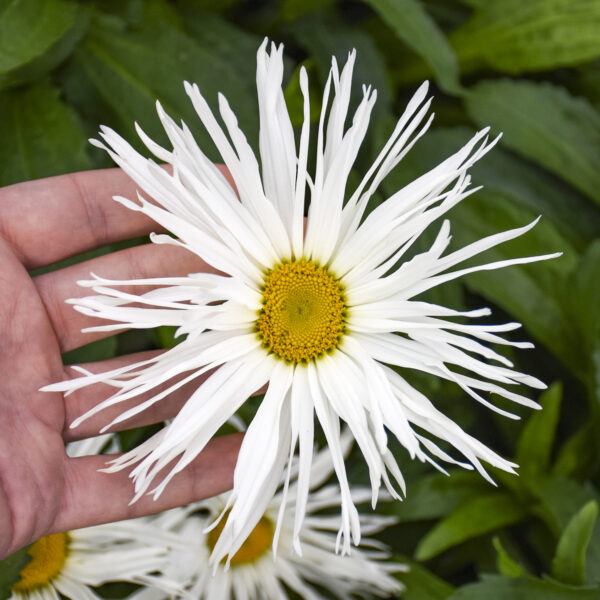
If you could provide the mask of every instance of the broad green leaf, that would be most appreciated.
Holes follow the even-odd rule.
[[[418,546],[415,555],[418,560],[427,560],[454,546],[472,538],[491,532],[516,523],[527,517],[528,512],[527,508],[521,505],[512,495],[502,492],[494,492],[486,495],[480,495],[463,504],[435,525],[421,541]]]
[[[0,186],[27,180],[90,168],[91,164],[87,152],[87,141],[76,114],[59,98],[59,91],[47,82],[42,82],[28,87],[0,92],[0,130],[2,134],[2,144],[0,144]]]
[[[6,600],[12,597],[11,587],[20,579],[20,574],[23,569],[30,561],[31,557],[28,553],[29,545],[10,555],[0,562],[0,600]]]
[[[425,60],[433,72],[440,87],[449,94],[458,94],[462,92],[456,58],[444,35],[435,22],[427,13],[418,0],[365,0],[395,32],[398,38]]]
[[[510,80],[484,81],[471,88],[466,96],[466,105],[470,115],[481,126],[491,125],[494,130],[504,132],[503,142],[505,146],[545,167],[600,204],[600,114],[585,99],[572,96],[563,88],[546,83]]]
[[[562,397],[562,387],[561,383],[556,383],[541,395],[539,401],[542,406],[542,410],[534,413],[529,417],[518,441],[516,457],[516,462],[520,465],[523,476],[532,473],[546,472],[549,468],[551,455],[555,437],[556,429],[560,415],[560,409]]]
[[[567,525],[560,538],[552,565],[552,575],[557,579],[567,584],[580,585],[585,584],[586,555],[598,514],[598,502],[590,501],[575,515]]]
[[[600,4],[595,0],[504,0],[498,1],[477,2],[477,8],[472,17],[450,36],[450,42],[457,55],[462,71],[467,72],[483,67],[490,67],[507,73],[518,74],[529,71],[537,71],[575,65],[588,61],[600,55]]]
[[[470,472],[462,471],[453,471],[449,477],[441,473],[434,473],[420,478],[414,483],[410,484],[409,491],[404,501],[389,504],[390,512],[401,522],[439,518],[447,515],[476,496],[489,490],[489,484],[479,477]]]
[[[119,30],[119,22],[98,18],[87,37],[74,54],[63,82],[68,97],[93,123],[105,119],[141,151],[144,147],[137,139],[134,129],[134,121],[139,122],[143,129],[160,143],[169,144],[156,113],[155,101],[160,100],[165,110],[178,122],[181,117],[194,133],[202,149],[215,161],[219,158],[211,139],[202,126],[194,109],[183,88],[184,79],[196,83],[211,106],[216,108],[218,92],[224,92],[251,144],[256,142],[258,134],[254,67],[251,71],[240,67],[250,61],[255,62],[254,56],[240,55],[237,64],[232,62],[229,54],[222,56],[220,49],[224,46],[230,47],[236,43],[236,36],[223,34],[221,46],[201,43],[172,25],[166,24],[142,26],[136,31]]]
[[[500,574],[507,577],[520,577],[526,574],[525,570],[519,563],[514,560],[502,545],[499,537],[495,537],[492,541],[497,553],[497,567]]]
[[[406,590],[401,594],[402,600],[444,600],[450,596],[455,588],[418,563],[406,557],[394,557],[396,562],[408,565],[409,569],[405,572],[399,572],[394,575],[398,579],[406,586]]]
[[[88,23],[88,12],[74,2],[63,0],[13,0],[3,2],[0,6],[0,88],[15,85],[30,81],[50,71],[67,57],[85,33]]]
[[[463,586],[451,595],[447,600],[597,600],[600,593],[600,587],[572,587],[564,586],[556,582],[531,578],[506,578],[498,576],[486,576],[480,582]]]

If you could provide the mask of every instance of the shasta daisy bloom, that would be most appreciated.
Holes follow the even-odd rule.
[[[524,234],[536,223],[499,233],[448,253],[450,223],[444,220],[431,247],[420,254],[410,250],[423,231],[474,191],[467,170],[496,143],[487,139],[487,129],[476,134],[463,148],[368,212],[367,206],[380,183],[431,125],[426,82],[417,90],[383,148],[356,188],[347,190],[348,178],[367,130],[377,92],[366,86],[350,125],[346,126],[355,53],[351,53],[341,72],[333,59],[316,132],[316,166],[309,176],[310,108],[306,70],[299,71],[305,118],[297,141],[282,93],[283,48],[263,44],[257,54],[257,84],[260,118],[260,163],[246,140],[226,99],[219,95],[220,125],[196,85],[185,83],[185,89],[235,182],[235,190],[196,144],[186,124],[177,125],[157,103],[157,111],[173,149],[162,148],[137,127],[141,139],[160,162],[172,164],[172,174],[141,155],[113,130],[103,127],[96,145],[104,149],[152,201],[139,192],[137,201],[116,197],[125,207],[145,213],[173,234],[152,235],[153,243],[179,245],[198,255],[222,274],[192,273],[187,276],[121,281],[98,276],[79,283],[96,294],[70,301],[84,314],[112,322],[89,329],[103,331],[171,325],[184,340],[173,349],[144,361],[98,375],[79,369],[84,376],[45,387],[49,390],[70,392],[101,381],[114,387],[115,393],[76,421],[162,386],[160,391],[119,415],[108,427],[135,415],[201,375],[216,370],[198,387],[171,423],[146,442],[112,462],[109,472],[131,467],[136,499],[148,491],[157,496],[202,450],[219,428],[251,395],[266,385],[267,391],[242,443],[228,506],[228,517],[214,561],[236,553],[263,515],[277,487],[288,458],[299,448],[299,469],[294,536],[298,537],[307,504],[315,415],[329,445],[341,490],[341,532],[339,548],[345,553],[360,540],[360,520],[352,498],[339,441],[341,421],[348,424],[368,465],[374,505],[382,482],[395,498],[404,492],[404,480],[388,447],[388,435],[395,436],[413,458],[439,466],[437,460],[473,467],[489,479],[482,462],[513,473],[514,466],[460,428],[402,376],[406,370],[420,371],[457,383],[473,400],[510,417],[486,397],[490,392],[531,408],[539,405],[509,388],[521,384],[540,389],[546,387],[537,378],[515,371],[511,362],[486,343],[530,348],[531,343],[510,341],[499,335],[520,327],[517,323],[493,325],[456,322],[455,317],[477,318],[491,314],[488,308],[462,312],[418,299],[423,292],[469,273],[551,258],[558,254],[514,259],[456,269],[457,265],[495,246]],[[454,447],[465,459],[460,463],[437,445],[439,440]],[[155,289],[139,294],[122,291],[121,286],[150,286]],[[309,209],[304,233],[305,204]]]
[[[340,518],[321,512],[339,505],[340,495],[337,485],[324,485],[333,472],[330,452],[326,449],[315,455],[310,474],[310,494],[306,509],[306,516],[298,540],[294,543],[294,516],[283,502],[293,500],[297,493],[297,465],[292,466],[292,477],[286,494],[279,492],[271,500],[266,511],[238,551],[224,564],[209,568],[209,557],[219,542],[228,513],[221,517],[229,495],[224,494],[181,509],[169,511],[157,517],[165,529],[176,532],[188,541],[188,548],[172,550],[168,575],[185,586],[186,593],[196,600],[280,600],[288,597],[287,588],[306,600],[334,597],[344,600],[359,597],[386,597],[401,592],[404,586],[390,574],[407,569],[404,565],[391,562],[384,546],[376,539],[363,538],[361,548],[353,549],[351,556],[343,556],[333,553]],[[360,513],[360,521],[363,532],[370,536],[396,521],[392,518]],[[168,600],[168,594],[151,588],[145,588],[134,594],[131,600]],[[370,500],[370,488],[353,487],[351,495],[355,504]],[[345,434],[340,442],[345,450],[350,448],[352,437]],[[279,540],[277,553],[273,549],[276,536]]]
[[[129,582],[160,589],[167,593],[178,593],[181,589],[179,585],[164,576],[169,554],[173,547],[183,546],[183,540],[176,534],[157,527],[150,517],[47,535],[33,543],[27,551],[31,558],[20,574],[20,579],[12,585],[10,600],[57,600],[60,596],[72,600],[102,600],[91,588],[112,581]],[[99,438],[71,444],[66,449],[72,457],[97,453],[105,443],[110,442],[108,435]]]

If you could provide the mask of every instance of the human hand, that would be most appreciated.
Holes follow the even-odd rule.
[[[149,514],[221,493],[230,487],[242,435],[236,434],[215,438],[188,468],[177,475],[157,501],[147,496],[129,507],[133,487],[125,470],[111,475],[98,472],[110,456],[66,457],[64,442],[93,436],[124,407],[103,411],[71,430],[70,423],[108,395],[106,385],[89,386],[66,397],[59,393],[39,392],[40,387],[75,375],[70,367],[63,367],[60,354],[111,334],[102,332],[82,333],[80,329],[95,324],[94,319],[76,312],[64,300],[83,295],[75,281],[89,277],[90,272],[121,279],[185,275],[191,272],[212,270],[203,261],[182,248],[149,244],[116,252],[31,278],[28,271],[107,244],[144,235],[158,228],[156,224],[139,212],[132,212],[112,200],[112,195],[135,196],[135,185],[119,168],[64,175],[0,188],[0,478],[0,559],[46,534]],[[183,386],[177,393],[114,428],[123,429],[159,422],[174,415],[190,394],[190,386]],[[84,366],[91,371],[104,371],[144,359],[149,353],[138,353]],[[141,395],[130,406],[145,401]]]

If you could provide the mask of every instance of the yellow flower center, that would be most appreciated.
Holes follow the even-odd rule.
[[[267,517],[263,516],[240,548],[231,559],[230,564],[233,566],[254,562],[269,550],[273,540],[274,530],[274,526],[271,520]],[[223,517],[215,528],[210,531],[207,536],[207,544],[212,552],[220,536],[229,515],[229,510]]]
[[[259,313],[256,325],[258,335],[264,347],[286,362],[297,363],[305,363],[331,352],[338,346],[345,330],[346,308],[342,284],[327,270],[311,261],[303,259],[298,261],[282,263],[268,272],[264,280],[263,305]]]
[[[20,573],[21,579],[12,586],[12,590],[18,592],[27,592],[47,584],[59,574],[63,567],[66,560],[69,542],[69,537],[67,533],[58,533],[43,537],[32,544],[28,551],[28,553],[32,558]]]

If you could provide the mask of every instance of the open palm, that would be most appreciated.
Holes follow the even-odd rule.
[[[93,436],[114,416],[107,410],[72,430],[69,424],[107,395],[108,388],[98,385],[63,398],[62,394],[38,392],[42,386],[75,375],[62,365],[61,354],[102,337],[102,333],[82,333],[81,328],[94,324],[92,319],[76,312],[63,301],[83,294],[75,282],[92,272],[121,279],[175,275],[209,269],[200,259],[177,247],[137,246],[32,278],[28,271],[106,244],[147,234],[158,227],[140,213],[132,213],[111,199],[114,194],[135,197],[135,186],[118,168],[67,175],[0,188],[0,558],[49,533],[143,515],[217,494],[229,488],[241,438],[238,434],[216,438],[188,469],[180,472],[157,502],[148,496],[128,507],[133,491],[126,471],[108,475],[97,471],[106,463],[106,457],[67,458],[64,442]],[[158,422],[173,415],[190,392],[184,387],[175,395],[136,417],[118,425],[122,429]],[[101,371],[141,359],[140,353],[85,366],[91,370]]]

